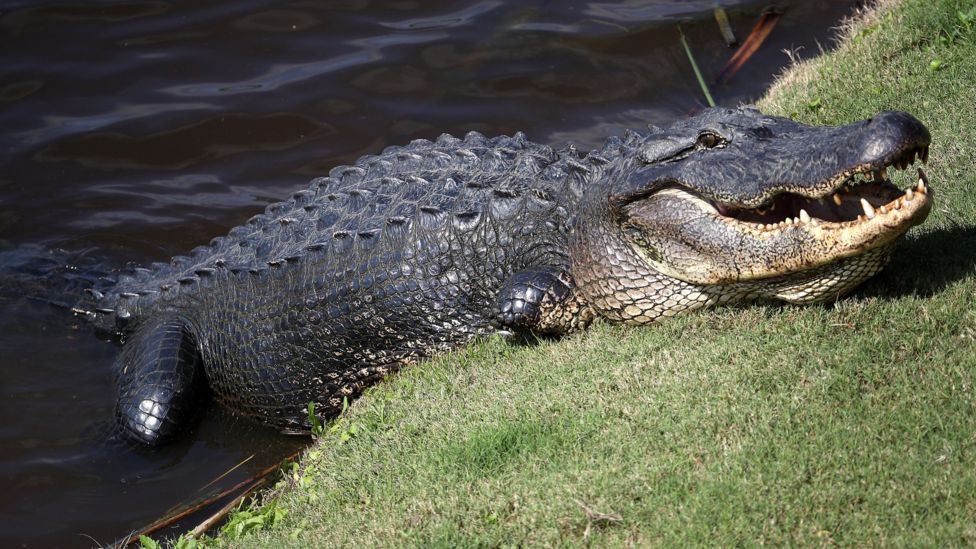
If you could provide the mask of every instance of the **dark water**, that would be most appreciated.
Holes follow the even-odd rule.
[[[75,255],[80,272],[167,259],[224,232],[331,167],[412,139],[477,130],[491,135],[523,130],[539,142],[596,147],[606,136],[683,115],[702,106],[703,99],[674,27],[681,20],[706,77],[711,79],[733,52],[722,42],[708,1],[387,1],[350,0],[343,2],[193,2],[60,3],[0,2],[0,236],[3,264],[45,257],[45,250],[63,249]],[[235,483],[299,448],[307,439],[285,437],[211,409],[195,431],[172,446],[145,452],[106,443],[112,412],[111,364],[117,351],[61,311],[30,300],[10,298],[10,286],[0,312],[0,546],[88,546],[111,541],[155,519],[171,507]],[[785,15],[763,48],[729,84],[712,87],[716,101],[727,106],[756,98],[786,61],[785,47],[810,57],[829,44],[829,28],[852,8],[854,1],[779,1]],[[767,2],[723,0],[740,40],[746,36]],[[254,453],[250,462],[202,492],[210,480]]]

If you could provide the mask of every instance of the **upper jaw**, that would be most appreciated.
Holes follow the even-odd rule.
[[[890,168],[904,169],[918,160],[927,161],[931,137],[927,128],[910,114],[899,112],[885,112],[874,117],[844,126],[811,127],[781,119],[773,137],[758,139],[749,131],[741,130],[730,136],[730,146],[696,152],[680,162],[638,163],[635,170],[628,164],[624,177],[615,182],[608,198],[611,213],[617,216],[628,204],[642,200],[665,188],[678,187],[727,209],[747,210],[767,209],[783,195],[827,200],[834,194],[856,183],[885,181]]]
[[[789,193],[815,199],[826,198],[842,190],[848,190],[853,185],[872,182],[882,184],[890,181],[888,177],[889,168],[904,170],[914,165],[918,159],[924,164],[928,163],[929,149],[928,139],[919,143],[895,150],[878,158],[862,161],[849,168],[843,169],[834,174],[812,183],[794,185],[784,184],[771,187],[769,191],[759,196],[744,200],[741,204],[746,207],[761,207],[768,204],[781,194]]]
[[[791,225],[834,225],[841,228],[869,221],[907,207],[917,213],[928,213],[928,208],[918,207],[929,203],[931,192],[926,174],[918,167],[918,182],[901,191],[888,178],[889,167],[902,170],[920,160],[924,164],[928,161],[929,147],[926,143],[894,153],[885,158],[844,170],[813,185],[773,193],[755,207],[706,200],[719,216],[753,225],[753,229],[762,231],[775,230]],[[906,219],[904,215],[899,215],[900,220]]]

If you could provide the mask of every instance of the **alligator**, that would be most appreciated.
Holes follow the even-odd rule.
[[[888,112],[845,126],[810,126],[745,108],[711,109],[669,126],[609,138],[602,148],[585,154],[570,145],[558,150],[529,141],[522,133],[491,138],[476,133],[415,141],[338,168],[238,227],[183,256],[120,276],[115,285],[95,291],[76,312],[89,318],[99,331],[120,335],[122,349],[117,360],[117,420],[127,439],[150,446],[169,440],[190,425],[203,399],[213,398],[236,413],[290,432],[309,432],[311,402],[319,420],[331,417],[367,386],[410,363],[490,333],[556,335],[582,329],[597,317],[627,324],[643,324],[709,306],[766,300],[806,303],[835,301],[884,267],[898,238],[929,215],[933,194],[920,167],[918,182],[901,191],[888,177],[888,168],[907,169],[917,158],[927,162],[931,134],[921,122],[904,112]]]

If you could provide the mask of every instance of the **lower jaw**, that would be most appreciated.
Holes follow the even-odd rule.
[[[690,283],[653,270],[645,273],[639,298],[635,294],[637,287],[623,287],[611,288],[612,284],[600,284],[588,290],[600,290],[586,297],[601,315],[613,321],[636,325],[654,322],[662,318],[674,316],[709,307],[740,304],[757,301],[784,301],[796,304],[810,304],[836,301],[882,270],[889,260],[895,244],[891,243],[858,255],[815,268],[763,279],[715,284]]]
[[[694,285],[705,298],[700,301],[701,306],[717,306],[738,304],[759,301],[783,301],[794,304],[831,303],[848,294],[879,272],[889,263],[897,243],[893,242],[872,249],[862,254],[841,259],[831,263],[810,269],[768,278],[711,285]]]
[[[889,261],[896,243],[892,242],[850,257],[809,270],[785,275],[771,284],[767,297],[797,304],[808,304],[834,301],[850,292],[883,269]]]
[[[847,257],[809,269],[793,271],[763,278],[713,284],[697,285],[703,293],[708,294],[712,304],[728,304],[752,301],[777,300],[797,304],[807,304],[833,301],[847,294],[883,269],[890,259],[897,242],[890,242],[857,255]]]

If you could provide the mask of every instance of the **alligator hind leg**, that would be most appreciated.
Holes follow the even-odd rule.
[[[142,325],[127,339],[117,363],[117,380],[118,396],[116,414],[126,438],[149,445],[155,445],[172,437],[185,428],[193,418],[208,390],[202,360],[194,338],[182,322],[174,318],[165,318]]]
[[[585,327],[592,319],[594,315],[593,310],[580,299],[571,276],[564,268],[545,266],[530,268],[517,272],[507,279],[499,293],[496,308],[495,321],[498,327],[522,334],[528,333],[541,334],[562,334]]]

